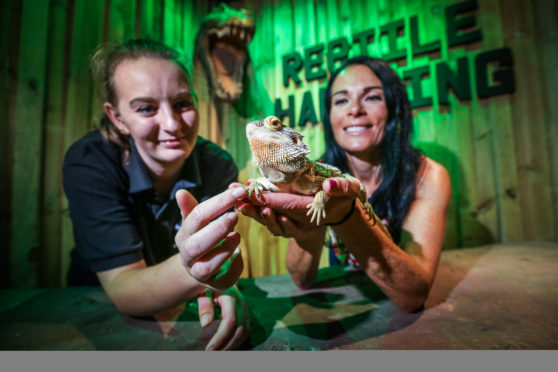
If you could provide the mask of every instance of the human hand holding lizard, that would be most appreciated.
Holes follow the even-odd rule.
[[[267,227],[268,231],[275,236],[291,237],[297,240],[303,240],[315,234],[322,234],[327,224],[334,224],[344,219],[353,209],[352,204],[359,195],[360,191],[360,185],[358,181],[341,177],[336,177],[325,180],[322,185],[322,189],[330,196],[326,208],[325,224],[318,226],[311,222],[307,215],[308,205],[314,200],[314,196],[282,192],[263,192],[259,196],[253,195],[236,205],[237,210],[244,215],[252,218]],[[230,188],[245,187],[238,183],[232,183]]]

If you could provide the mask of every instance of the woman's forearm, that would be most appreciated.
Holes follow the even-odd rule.
[[[179,255],[176,254],[168,259],[154,266],[145,267],[145,262],[134,267],[135,264],[129,265],[122,270],[116,269],[98,274],[104,289],[115,305],[123,313],[135,316],[149,316],[169,309],[179,305],[196,296],[204,287],[187,273]]]
[[[299,242],[293,238],[289,239],[288,251],[287,252],[286,263],[287,269],[292,279],[297,286],[304,289],[309,288],[313,283],[316,277],[322,250],[323,240],[323,233],[319,233]]]
[[[431,283],[425,271],[417,261],[398,246],[385,234],[380,221],[376,221],[374,227],[372,221],[368,221],[360,206],[347,222],[335,227],[335,231],[346,247],[355,257],[365,272],[393,302],[406,311],[415,311],[423,305],[428,295]]]

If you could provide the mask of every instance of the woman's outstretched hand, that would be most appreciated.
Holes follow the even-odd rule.
[[[225,212],[248,195],[243,188],[236,188],[227,190],[199,204],[191,194],[184,190],[179,190],[176,194],[176,199],[183,217],[182,225],[175,237],[175,243],[180,252],[183,263],[188,273],[205,287],[219,291],[226,290],[234,285],[242,273],[244,266],[242,256],[239,250],[235,251],[240,242],[240,235],[233,230],[238,221],[238,216],[233,212]]]

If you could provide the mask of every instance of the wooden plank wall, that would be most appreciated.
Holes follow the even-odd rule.
[[[399,71],[443,60],[455,69],[458,57],[468,57],[470,73],[474,76],[472,56],[480,51],[508,47],[513,51],[516,93],[480,100],[474,93],[470,101],[462,102],[451,93],[449,105],[440,105],[435,96],[433,106],[415,110],[415,144],[447,168],[451,176],[452,190],[445,249],[480,245],[489,243],[558,239],[558,110],[557,106],[558,64],[558,7],[553,0],[478,0],[478,11],[474,13],[483,37],[480,43],[448,49],[445,33],[444,9],[460,0],[374,0],[246,0],[229,2],[231,6],[241,6],[252,11],[256,24],[256,33],[250,46],[249,97],[234,107],[224,108],[222,145],[232,153],[241,171],[241,182],[258,174],[251,165],[243,127],[246,121],[273,113],[276,98],[280,98],[286,107],[288,95],[293,95],[298,109],[306,91],[312,92],[314,107],[319,109],[319,88],[325,85],[325,80],[284,87],[282,83],[282,56],[295,50],[303,54],[304,48],[345,36],[350,43],[355,32],[374,28],[376,40],[369,46],[368,53],[381,55],[386,46],[378,37],[381,25],[402,19],[408,31],[410,17],[417,15],[421,41],[441,40],[441,52],[414,57],[409,54],[394,64]],[[70,144],[93,128],[100,108],[87,69],[88,57],[98,43],[138,37],[154,37],[193,55],[194,38],[202,18],[216,2],[200,0],[104,0],[88,1],[66,0],[7,0],[2,13],[0,51],[5,57],[0,69],[2,133],[0,148],[2,156],[1,231],[10,243],[0,247],[3,257],[10,257],[0,264],[0,284],[4,286],[63,286],[73,240],[66,200],[61,187],[61,166],[64,153]],[[259,276],[286,272],[283,264],[287,240],[272,237],[261,227],[242,218],[238,228],[243,236],[242,250],[247,262],[245,276]],[[324,150],[321,123],[299,127],[313,151],[312,158],[318,158]],[[403,44],[409,44],[409,35],[404,32],[400,39]],[[434,95],[431,86],[425,83],[425,93]],[[207,120],[218,120],[209,114]]]

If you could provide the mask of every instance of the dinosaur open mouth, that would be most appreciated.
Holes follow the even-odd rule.
[[[212,50],[211,55],[218,74],[231,75],[237,70],[238,66],[238,62],[242,61],[244,56],[242,52],[226,43],[218,42]]]
[[[254,33],[254,26],[252,22],[237,22],[233,19],[223,24],[219,27],[212,27],[207,30],[207,38],[205,42],[207,58],[212,82],[217,97],[230,102],[234,102],[239,98],[242,93],[242,82],[247,54],[247,47],[251,40]]]

